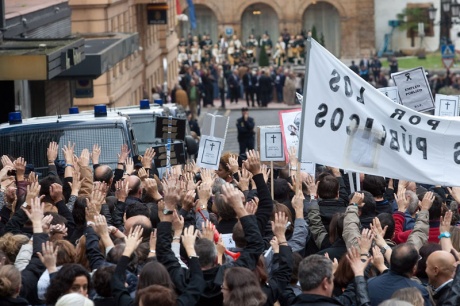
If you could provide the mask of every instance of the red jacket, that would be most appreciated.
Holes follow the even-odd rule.
[[[393,213],[393,218],[395,222],[395,231],[393,240],[398,244],[407,242],[408,238],[412,231],[413,230],[409,230],[403,231],[405,219],[404,213],[397,211]],[[430,221],[430,226],[429,231],[428,242],[433,243],[439,243],[438,237],[440,234],[439,225],[439,221],[435,222]]]

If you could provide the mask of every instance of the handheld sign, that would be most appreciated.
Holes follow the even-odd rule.
[[[196,164],[201,167],[214,170],[218,170],[220,158],[224,147],[229,117],[225,116],[217,116],[207,113],[203,122],[202,135],[200,139],[199,149]]]
[[[434,101],[426,75],[423,67],[420,67],[392,74],[391,76],[396,86],[397,86],[400,98],[401,104],[414,110],[420,112],[428,111],[434,109]]]
[[[458,116],[459,114],[459,96],[455,96],[436,94],[436,100],[435,115],[440,116]]]
[[[260,126],[260,151],[261,161],[283,161],[285,160],[282,134],[280,126]]]
[[[289,157],[288,148],[293,146],[298,148],[300,135],[301,109],[295,109],[293,110],[279,111],[279,116],[283,141],[284,150],[286,162],[289,162]]]
[[[394,102],[397,104],[402,104],[400,100],[398,92],[398,88],[395,86],[391,86],[393,87],[388,87],[378,88],[378,90],[384,94]]]

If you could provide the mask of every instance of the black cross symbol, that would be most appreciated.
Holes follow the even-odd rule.
[[[213,149],[213,147],[216,145],[213,143],[210,144],[211,148],[211,152]]]
[[[271,135],[273,136],[271,137],[273,142],[274,144],[275,142],[276,136],[275,135]]]
[[[451,104],[447,101],[445,104],[446,106],[447,111],[448,109],[448,108],[450,105]]]
[[[406,81],[412,80],[410,76],[410,73],[405,73],[406,79],[407,77]]]

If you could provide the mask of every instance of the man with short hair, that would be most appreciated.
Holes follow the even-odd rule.
[[[394,292],[402,288],[413,287],[417,288],[421,293],[425,301],[426,306],[431,305],[428,292],[422,285],[411,279],[411,278],[416,272],[418,262],[420,258],[418,251],[412,244],[405,243],[396,246],[392,252],[390,262],[390,269],[378,276],[368,280],[368,290],[372,306],[373,305],[378,305],[385,300],[390,299]]]
[[[433,289],[433,293],[432,295],[436,305],[443,305],[447,298],[449,294],[452,285],[453,277],[455,270],[455,260],[454,256],[450,253],[446,251],[435,251],[428,256],[426,263],[426,269],[425,271],[429,279],[429,283]]]

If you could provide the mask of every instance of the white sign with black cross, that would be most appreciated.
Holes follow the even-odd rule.
[[[435,115],[440,116],[458,116],[459,114],[459,96],[455,96],[447,95],[436,94],[435,111]]]
[[[217,170],[219,167],[220,158],[224,147],[228,123],[228,117],[210,114],[209,113],[205,115],[203,120],[202,135],[200,139],[199,148],[196,164],[200,167],[213,170]]]
[[[260,126],[260,145],[261,161],[284,161],[285,159],[282,134],[280,126]]]

